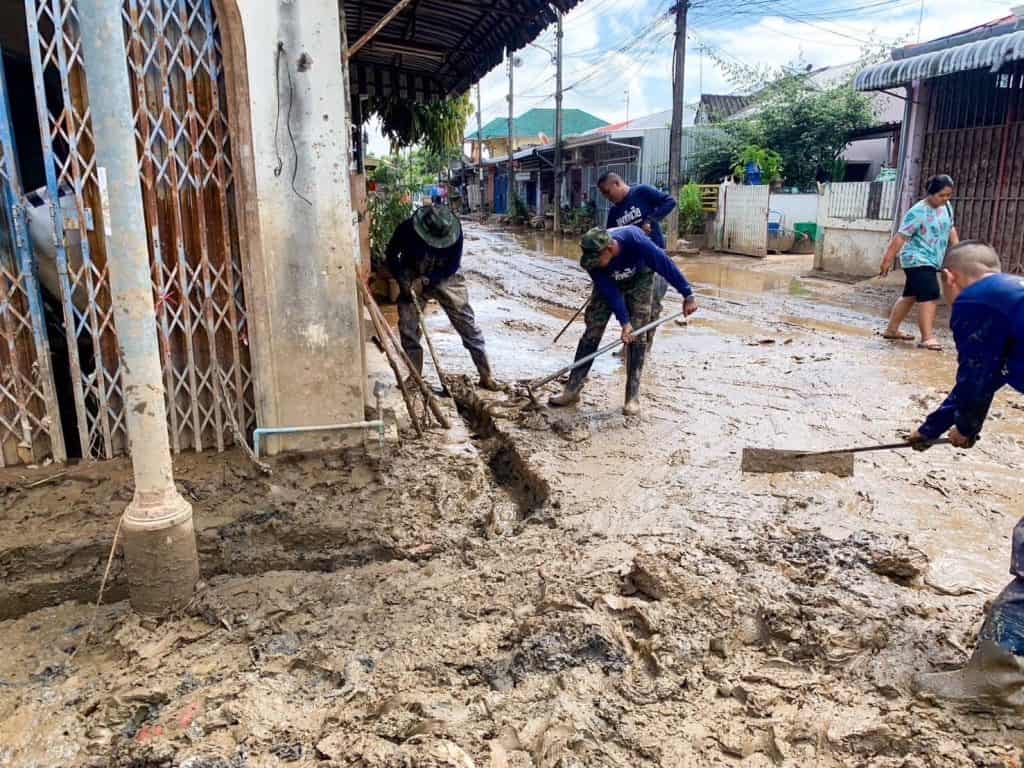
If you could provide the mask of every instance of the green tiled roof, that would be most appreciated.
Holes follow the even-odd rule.
[[[555,132],[555,110],[538,108],[530,110],[515,118],[513,122],[515,137],[535,137],[541,132],[553,139]],[[580,109],[564,109],[563,114],[563,136],[567,137],[583,133],[609,124],[605,121]],[[508,138],[508,118],[496,118],[483,126],[482,131],[483,140]],[[477,131],[468,129],[464,138],[471,141],[477,139]]]

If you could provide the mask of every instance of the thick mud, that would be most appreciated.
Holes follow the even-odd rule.
[[[620,411],[624,379],[619,358],[600,358],[578,406],[564,411],[533,408],[516,386],[497,394],[475,392],[466,378],[453,387],[453,430],[390,447],[383,460],[360,452],[277,459],[266,478],[235,455],[181,457],[175,470],[182,489],[195,505],[204,579],[190,609],[162,623],[139,620],[123,601],[104,606],[88,639],[92,599],[117,517],[132,492],[126,464],[99,465],[30,489],[54,469],[0,475],[6,541],[0,549],[6,619],[0,626],[0,765],[226,768],[285,766],[572,768],[615,766],[1020,766],[1024,721],[1013,712],[976,712],[914,697],[912,675],[962,664],[973,645],[985,604],[1006,580],[1009,533],[1023,509],[1021,399],[1000,396],[981,444],[969,453],[950,449],[858,456],[852,478],[810,473],[746,476],[739,469],[743,447],[819,450],[892,439],[927,413],[951,381],[955,358],[886,343],[874,334],[892,291],[882,285],[833,283],[803,276],[810,263],[790,257],[761,262],[704,257],[680,262],[705,298],[693,322],[660,331],[644,379],[641,417],[625,419]],[[580,324],[555,346],[550,341],[586,295],[586,279],[571,261],[573,248],[532,235],[513,236],[469,226],[465,262],[474,304],[498,375],[511,383],[555,370],[571,359]],[[468,356],[436,307],[427,318],[449,374],[472,370]]]

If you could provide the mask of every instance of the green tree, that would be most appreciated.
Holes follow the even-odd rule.
[[[473,110],[468,92],[460,96],[430,103],[418,103],[396,96],[371,98],[368,105],[368,114],[379,117],[383,134],[390,140],[393,150],[417,146],[435,155],[445,156],[454,151],[460,151],[467,121]]]
[[[862,67],[880,60],[887,52],[889,44],[876,43],[866,47],[858,61],[850,67],[845,78],[832,83],[816,83],[810,66],[800,60],[775,70],[749,67],[723,62],[727,76],[741,92],[755,94],[756,111],[747,119],[723,122],[705,130],[697,154],[697,174],[700,179],[716,182],[729,175],[745,150],[756,146],[781,155],[786,185],[809,186],[821,175],[829,177],[843,166],[838,161],[848,144],[851,132],[870,126],[875,118],[870,99],[852,88],[852,79]]]
[[[424,152],[411,150],[405,153],[397,152],[381,160],[369,177],[378,187],[368,200],[368,210],[370,218],[370,235],[372,263],[376,269],[382,265],[386,246],[398,225],[412,214],[413,209],[412,196],[425,185],[432,183],[436,176],[430,173]]]

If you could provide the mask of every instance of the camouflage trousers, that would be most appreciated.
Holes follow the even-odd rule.
[[[620,282],[618,286],[624,297],[631,325],[634,329],[642,327],[651,321],[652,307],[661,307],[656,295],[655,273],[643,272],[628,281]],[[613,310],[595,287],[592,291],[585,315],[586,328],[577,348],[575,359],[579,360],[595,352],[598,348]],[[633,343],[628,345],[626,359],[627,374],[626,401],[635,398],[639,390],[640,379],[646,355],[648,340],[645,334],[636,337]],[[588,363],[577,368],[571,373],[568,385],[569,389],[580,389],[589,373],[592,363]]]
[[[429,299],[435,299],[445,312],[461,339],[464,347],[468,350],[478,371],[482,375],[491,373],[487,356],[484,338],[469,301],[468,290],[464,276],[459,272],[436,285],[427,285],[420,298],[420,305],[425,309]],[[421,332],[416,311],[410,296],[400,295],[398,302],[399,325],[402,347],[418,370],[422,370],[424,354],[420,341]]]

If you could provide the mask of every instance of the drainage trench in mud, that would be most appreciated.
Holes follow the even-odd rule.
[[[449,388],[460,414],[478,440],[492,477],[497,485],[507,492],[515,506],[517,521],[522,521],[539,513],[550,499],[551,489],[548,481],[535,470],[519,449],[515,441],[499,428],[487,402],[479,396],[467,378],[462,377],[449,381]]]
[[[342,526],[336,521],[298,517],[289,509],[266,511],[257,506],[231,521],[196,531],[203,580],[223,575],[251,576],[273,571],[329,572],[393,560],[430,559],[445,548],[444,541],[397,543],[359,519]],[[69,601],[88,602],[95,600],[110,544],[108,534],[102,533],[62,544],[26,547],[0,552],[0,574],[4,577],[0,592],[0,622]],[[491,511],[484,510],[479,519],[489,535],[508,530],[543,511],[552,493],[548,481],[533,468],[513,440],[500,429],[485,400],[480,398],[468,380],[451,382],[457,408],[472,432],[491,487]],[[129,596],[121,556],[116,557],[105,594],[105,602],[117,602]]]

